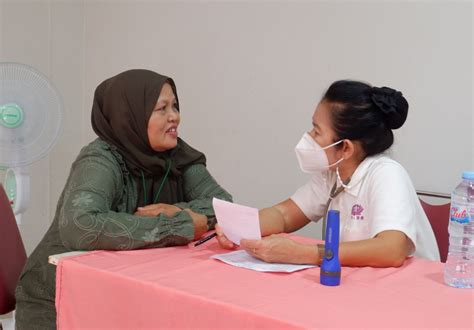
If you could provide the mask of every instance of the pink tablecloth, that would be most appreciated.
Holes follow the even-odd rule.
[[[415,258],[408,260],[402,268],[377,269],[368,267],[360,268],[342,268],[342,284],[338,287],[326,287],[319,284],[319,267],[289,274],[275,273],[263,273],[231,266],[209,258],[212,254],[224,252],[214,240],[196,249],[185,247],[119,252],[98,251],[61,260],[57,268],[57,291],[56,295],[57,323],[59,329],[104,328],[114,329],[125,328],[137,329],[148,328],[321,328],[459,328],[473,329],[474,324],[474,290],[450,288],[443,283],[443,264]]]

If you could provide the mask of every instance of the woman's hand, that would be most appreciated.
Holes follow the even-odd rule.
[[[158,204],[153,204],[147,205],[143,207],[138,207],[136,213],[135,211],[135,215],[140,216],[146,216],[150,217],[157,216],[162,213],[168,217],[173,217],[176,213],[181,211],[181,209],[173,205],[160,203]]]
[[[228,239],[227,238],[224,234],[221,227],[217,224],[216,223],[215,227],[218,243],[219,241],[220,246],[226,249],[233,249],[237,247],[233,242]]]
[[[168,217],[173,217],[174,215],[183,210],[174,205],[159,203],[161,204],[152,204],[142,207],[137,208],[135,215],[140,216],[146,216],[150,217],[157,216],[160,214],[164,214]],[[208,230],[207,223],[207,217],[204,215],[196,213],[189,209],[185,209],[192,219],[194,227],[194,239],[198,239]]]
[[[195,212],[190,209],[186,209],[183,211],[186,211],[191,217],[193,221],[194,229],[194,240],[196,240],[202,237],[208,230],[207,219],[208,221],[207,216],[200,214]]]
[[[318,254],[316,246],[304,245],[296,242],[288,238],[276,235],[272,235],[258,240],[252,240],[244,239],[240,242],[242,247],[251,255],[266,262],[275,263],[307,264],[316,264],[318,256]]]

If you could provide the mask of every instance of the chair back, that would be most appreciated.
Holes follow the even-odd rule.
[[[26,253],[14,215],[8,198],[1,183],[0,186],[0,315],[9,313],[15,309],[15,289],[22,269],[26,261]]]
[[[447,257],[448,253],[449,241],[449,235],[448,230],[450,211],[450,203],[443,204],[439,205],[434,205],[429,203],[419,198],[424,211],[430,223],[436,239],[440,256],[441,262],[446,262]],[[435,197],[442,198],[450,198],[450,195],[431,193],[432,194],[422,193],[418,192],[418,195],[422,195]]]

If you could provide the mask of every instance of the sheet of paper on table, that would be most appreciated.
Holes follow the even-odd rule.
[[[218,254],[211,256],[211,258],[219,260],[231,265],[235,266],[254,270],[262,272],[285,272],[289,273],[300,270],[317,267],[313,265],[296,265],[292,264],[272,263],[268,263],[255,258],[251,256],[244,250],[239,250],[231,252],[222,254]]]
[[[260,225],[259,222],[258,209],[233,203],[214,198],[212,199],[213,206],[218,224],[222,229],[227,238],[237,245],[240,245],[240,239],[261,239]]]
[[[64,257],[74,256],[86,253],[91,251],[69,251],[71,252],[66,252],[61,254],[51,255],[48,258],[48,263],[55,265],[57,265],[60,259]]]

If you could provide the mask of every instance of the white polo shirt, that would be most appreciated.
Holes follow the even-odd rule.
[[[412,241],[415,247],[414,256],[439,261],[440,257],[435,237],[430,224],[423,210],[409,176],[403,167],[385,154],[380,154],[375,156],[367,157],[358,167],[352,176],[349,187],[334,198],[330,205],[330,209],[340,210],[340,234],[341,242],[367,239],[372,238],[382,231],[391,230],[397,230],[406,234]],[[297,190],[291,198],[308,218],[313,221],[317,221],[322,218],[331,189],[336,181],[336,173],[328,171],[312,175],[308,183]]]

